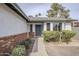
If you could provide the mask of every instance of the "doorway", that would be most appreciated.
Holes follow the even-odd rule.
[[[42,32],[42,25],[35,25],[35,28],[36,36],[41,36]]]

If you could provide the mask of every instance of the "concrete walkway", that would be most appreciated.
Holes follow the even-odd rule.
[[[43,42],[43,38],[42,37],[38,37],[37,39],[36,37],[36,40],[34,44],[33,49],[30,55],[31,56],[47,56],[47,54],[44,43]]]

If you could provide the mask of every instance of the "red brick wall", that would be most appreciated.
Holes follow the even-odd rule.
[[[5,37],[0,38],[0,53],[6,53],[11,51],[17,44],[23,40],[27,39],[27,33],[23,33],[21,34],[13,35]]]
[[[31,38],[35,36],[35,32],[29,32],[29,37]]]

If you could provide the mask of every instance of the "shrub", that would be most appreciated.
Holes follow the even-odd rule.
[[[45,31],[43,32],[44,40],[47,41],[59,41],[60,36],[60,32],[58,31]]]
[[[18,45],[13,49],[12,54],[14,56],[24,56],[26,53],[25,46],[23,45]]]
[[[30,48],[31,42],[31,40],[29,39],[25,41],[25,46],[27,49]]]
[[[67,43],[67,45],[69,41],[70,42],[72,37],[75,36],[76,33],[72,31],[67,30],[63,30],[61,36],[61,40]]]
[[[20,42],[20,45],[24,45],[27,49],[30,48],[31,43],[31,39],[25,39],[27,40],[22,40],[24,41]]]

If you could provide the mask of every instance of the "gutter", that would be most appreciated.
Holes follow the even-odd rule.
[[[6,5],[19,15],[28,22],[29,22],[30,19],[28,18],[18,5],[14,3],[5,3],[5,5]]]

